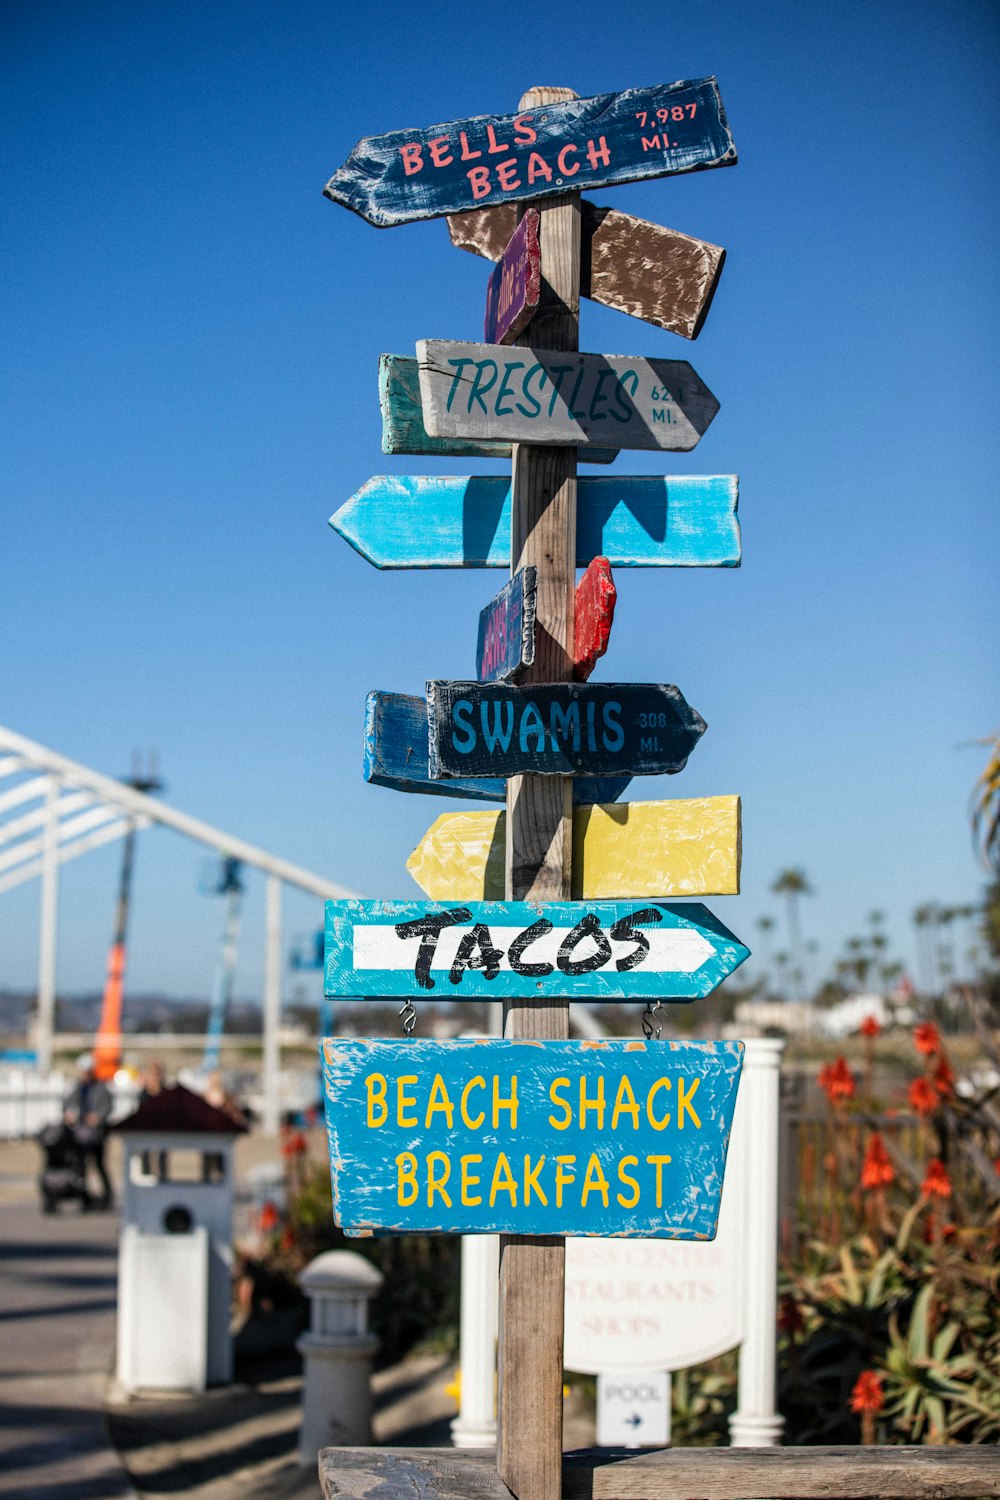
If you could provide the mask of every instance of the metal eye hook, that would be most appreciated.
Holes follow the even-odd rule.
[[[410,1038],[413,1033],[417,1016],[417,1012],[410,999],[407,999],[397,1013],[401,1019],[404,1036]]]
[[[655,1038],[658,1042],[661,1038],[663,1019],[663,1009],[662,1000],[658,998],[654,1003],[648,1003],[642,1015],[642,1028],[646,1041]]]

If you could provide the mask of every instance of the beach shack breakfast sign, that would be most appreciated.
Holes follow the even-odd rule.
[[[711,1239],[715,1233],[743,1049],[740,1042],[550,1041],[461,1040],[453,1042],[326,1039],[322,1046],[336,1221],[351,1236],[377,1231],[499,1233]]]

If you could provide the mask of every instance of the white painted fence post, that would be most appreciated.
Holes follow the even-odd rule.
[[[451,1424],[452,1443],[459,1448],[492,1447],[496,1442],[496,1352],[498,1317],[499,1238],[493,1235],[463,1235],[461,1246],[461,1294],[460,1349],[461,1389],[459,1414]]]
[[[282,968],[282,884],[279,875],[268,873],[265,890],[265,944],[264,967],[262,1087],[262,1129],[265,1134],[277,1135],[280,1127],[280,1044]]]
[[[36,1032],[37,1068],[41,1077],[46,1079],[52,1068],[55,1010],[59,864],[58,843],[59,799],[61,791],[60,779],[52,774],[47,781],[40,890],[40,910]]]
[[[739,1354],[738,1407],[729,1420],[732,1446],[778,1446],[785,1421],[776,1411],[776,1353],[780,1068],[785,1042],[779,1039],[748,1039],[740,1087],[745,1109],[745,1161],[752,1164],[751,1190],[747,1194],[745,1217],[745,1248],[744,1335]]]

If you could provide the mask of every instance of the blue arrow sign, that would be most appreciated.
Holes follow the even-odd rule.
[[[702,905],[611,901],[536,903],[522,902],[441,903],[347,900],[327,901],[325,993],[330,996],[478,998],[660,999],[679,1002],[707,996],[749,956],[749,950]]]
[[[598,1042],[489,1040],[429,1041],[333,1038],[321,1043],[335,1220],[348,1234],[365,1235],[378,1231],[571,1235],[712,1239],[716,1233],[725,1163],[744,1048],[741,1042],[603,1040]]]
[[[378,568],[510,567],[511,485],[505,477],[463,477],[374,476],[331,517],[329,524],[367,560]],[[646,566],[740,566],[741,542],[737,516],[738,484],[737,476],[609,477],[577,479],[577,566],[586,567],[595,556],[606,556],[613,567]]]
[[[354,211],[379,228],[507,202],[529,200],[620,183],[733,164],[737,155],[715,77],[545,105],[513,115],[488,115],[361,139],[324,189],[325,196]]]
[[[506,799],[506,781],[498,777],[463,777],[435,781],[430,778],[427,704],[423,697],[376,691],[369,693],[366,704],[364,763],[364,778],[370,783],[408,792],[504,803]],[[617,801],[630,784],[631,776],[619,776],[574,778],[574,804],[610,803]]]

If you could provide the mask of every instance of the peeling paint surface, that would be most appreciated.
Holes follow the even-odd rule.
[[[570,1041],[462,1040],[452,1042],[330,1038],[320,1044],[336,1223],[352,1236],[383,1232],[494,1233],[712,1239],[716,1233],[725,1163],[743,1056],[740,1042],[606,1040],[584,1044]]]

